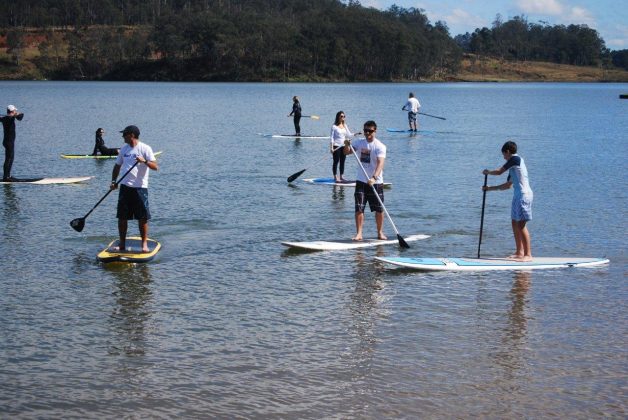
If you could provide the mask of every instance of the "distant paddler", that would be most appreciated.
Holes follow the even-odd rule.
[[[119,154],[120,148],[107,148],[104,141],[103,136],[105,132],[103,128],[97,128],[95,135],[95,145],[91,156],[97,156],[99,151],[102,156],[115,156]]]
[[[288,116],[293,116],[293,120],[295,131],[295,136],[301,136],[300,125],[300,120],[302,116],[302,110],[298,96],[293,96],[293,101],[292,110]]]
[[[409,97],[406,103],[402,108],[402,110],[408,111],[408,120],[410,131],[418,132],[417,115],[421,106],[418,100],[415,96],[413,92],[409,92]]]

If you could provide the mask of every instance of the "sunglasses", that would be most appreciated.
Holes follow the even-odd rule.
[[[370,134],[375,132],[377,130],[369,129],[363,129],[363,132],[366,134]]]

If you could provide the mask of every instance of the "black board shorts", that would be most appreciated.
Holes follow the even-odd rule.
[[[367,201],[371,212],[383,212],[383,208],[375,194],[372,187],[367,184],[360,181],[356,181],[355,194],[354,192],[355,206],[355,213],[364,213]],[[374,186],[383,204],[384,198],[383,184],[375,184]]]
[[[151,217],[149,208],[148,197],[148,188],[134,188],[124,185],[120,185],[119,198],[118,197],[117,216],[118,219],[129,220],[133,219],[138,220],[150,220]]]

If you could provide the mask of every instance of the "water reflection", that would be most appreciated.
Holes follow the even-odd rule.
[[[110,317],[113,342],[109,345],[109,355],[118,355],[123,354],[129,356],[145,355],[146,343],[145,331],[152,314],[149,305],[152,299],[152,292],[150,288],[151,278],[150,267],[145,264],[119,264],[113,263],[105,266],[111,273],[115,279],[116,288],[113,292],[116,304],[113,308]]]
[[[531,274],[528,270],[515,273],[512,287],[510,291],[509,296],[511,302],[509,310],[507,314],[507,322],[504,326],[499,349],[495,356],[496,363],[504,368],[504,372],[508,380],[516,378],[518,372],[525,372],[526,358],[525,352],[527,339],[527,322],[529,317],[526,313],[527,305],[527,294],[530,288]]]
[[[3,184],[3,204],[2,209],[3,221],[2,226],[4,226],[5,230],[3,237],[6,239],[21,237],[19,229],[20,201],[16,193],[15,186],[10,184]]]
[[[337,201],[341,201],[345,199],[345,187],[335,185],[333,186],[332,195],[332,200]]]

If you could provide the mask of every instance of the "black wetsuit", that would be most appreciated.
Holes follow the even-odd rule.
[[[106,147],[104,139],[100,135],[96,135],[94,149],[92,153],[93,156],[96,156],[98,151],[100,151],[101,155],[109,156],[113,156],[118,155],[119,150],[117,148],[111,149]]]
[[[292,111],[290,115],[293,115],[293,119],[295,130],[296,135],[299,136],[301,135],[300,129],[301,109],[300,103],[298,101],[293,103]]]
[[[5,159],[3,169],[3,179],[9,179],[10,177],[12,166],[14,159],[14,147],[16,135],[15,124],[15,119],[19,120],[23,119],[24,114],[21,113],[13,116],[8,115],[6,116],[0,117],[0,121],[2,122],[4,131],[3,145],[5,149]]]

